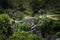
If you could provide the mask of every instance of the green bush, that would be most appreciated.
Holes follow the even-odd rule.
[[[15,33],[14,33],[11,37],[6,40],[44,40],[42,38],[36,35],[31,33],[31,32],[20,31]]]
[[[60,37],[60,32],[58,32],[57,31],[56,36]]]
[[[24,18],[23,12],[17,11],[16,11],[9,9],[7,12],[7,13],[10,17],[11,18],[15,20],[20,20]]]
[[[52,26],[53,22],[52,19],[50,19],[46,17],[42,18],[40,21],[39,19],[38,25],[41,31],[44,32],[51,33],[52,32],[51,29],[52,31]]]
[[[15,19],[16,19],[20,20],[24,18],[23,12],[17,11],[15,15]]]
[[[6,40],[43,40],[43,38],[37,35],[32,33],[32,31],[30,31],[28,24],[26,22],[22,22],[17,24],[17,27],[16,30],[17,28],[16,32],[13,32],[15,33]]]
[[[60,32],[60,21],[54,21],[53,26],[53,31],[58,32]]]
[[[11,27],[10,20],[9,16],[6,14],[0,14],[0,40],[4,40],[10,36],[11,34],[12,36],[12,32],[13,32]]]
[[[41,31],[44,32],[51,34],[55,34],[55,33],[60,31],[60,21],[51,19],[46,17],[42,18],[41,20],[39,20],[38,24]]]
[[[17,30],[28,31],[30,30],[28,24],[26,22],[22,22],[18,24],[17,25]]]

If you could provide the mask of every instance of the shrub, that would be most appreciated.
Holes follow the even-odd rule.
[[[57,34],[55,33],[60,32],[60,21],[51,19],[46,17],[42,18],[41,20],[39,20],[38,24],[41,31],[45,33],[52,34]]]
[[[60,37],[60,32],[58,32],[57,31],[56,36]]]
[[[42,38],[36,35],[31,33],[31,32],[20,31],[15,33],[14,32],[13,36],[6,40],[44,40]]]
[[[23,12],[18,11],[8,10],[7,13],[12,19],[16,20],[20,20],[24,18]]]
[[[26,22],[22,22],[18,24],[17,25],[17,30],[28,31],[30,30],[28,24]]]
[[[15,18],[19,20],[23,19],[24,17],[23,12],[17,11],[15,15]]]
[[[10,36],[11,34],[12,36],[12,30],[10,22],[10,19],[8,15],[6,14],[1,14],[0,17],[0,40],[4,40]]]
[[[53,22],[52,19],[50,19],[46,17],[42,18],[40,21],[39,19],[38,25],[41,30],[41,31],[45,32],[50,33],[52,32],[52,26]],[[44,31],[44,30],[45,30],[46,31]]]
[[[60,32],[60,21],[54,21],[53,26],[53,31],[58,32]]]

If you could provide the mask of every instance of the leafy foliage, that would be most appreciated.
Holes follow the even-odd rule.
[[[60,22],[58,22],[58,20],[55,21],[49,18],[45,17],[41,19],[38,24],[40,29],[41,29],[42,32],[51,34],[55,34],[56,32],[60,32]]]
[[[11,18],[15,20],[20,20],[24,18],[24,13],[30,16],[32,15],[33,16],[39,17],[40,16],[40,14],[48,13],[49,14],[48,12],[50,12],[50,13],[56,13],[56,14],[60,14],[60,0],[0,0],[0,8],[4,10],[0,10],[0,13],[1,15],[0,15],[0,38],[1,40],[4,40],[7,38],[12,34],[12,28],[11,29],[10,18],[9,17],[10,16]],[[40,39],[40,37],[37,36],[38,36],[31,33],[31,35],[29,31],[30,31],[29,26],[26,22],[23,22],[18,24],[18,23],[16,28],[17,29],[17,32],[14,33],[8,40],[42,40],[42,39]],[[37,24],[39,27],[41,31],[41,32],[48,33],[48,34],[56,34],[59,35],[59,32],[60,32],[60,20],[55,20],[45,17],[40,20],[39,21],[38,24]],[[5,12],[4,9],[13,9],[10,11],[7,10],[8,12],[7,13],[9,14],[7,15],[4,13]],[[25,12],[23,13],[23,12]],[[8,16],[8,15],[10,15]],[[18,31],[20,31],[18,32]],[[3,35],[5,35],[3,36]],[[39,15],[39,16],[38,15]],[[60,16],[59,16],[60,17]],[[35,36],[35,37],[34,37]]]
[[[59,38],[60,36],[60,32],[57,32],[56,34]]]
[[[17,24],[17,30],[27,31],[31,30],[29,28],[29,26],[26,22],[22,22],[22,23]]]
[[[22,22],[18,24],[17,23],[17,28],[16,32],[13,32],[15,33],[11,36],[9,36],[11,37],[6,40],[43,40],[43,38],[37,35],[32,33],[32,31],[30,31],[28,24],[26,22]]]
[[[53,30],[56,32],[60,32],[60,19],[59,21],[55,21],[53,24]]]
[[[24,18],[24,16],[23,12],[17,11],[15,15],[15,19],[16,19],[20,20]]]
[[[20,31],[15,33],[14,32],[13,36],[12,36],[8,39],[6,40],[42,40],[44,39],[36,35],[31,33],[31,32]]]
[[[6,38],[7,38],[11,35],[12,35],[13,32],[11,27],[10,20],[9,16],[5,14],[0,14],[0,40],[6,40]]]
[[[8,12],[7,10],[7,14],[13,19],[16,20],[20,20],[24,18],[24,16],[23,12],[20,11],[10,10]]]
[[[52,21],[49,19],[45,17],[46,18],[43,18],[40,20],[38,26],[39,24],[40,29],[44,32],[46,32],[51,33],[52,28],[51,30],[52,25]],[[43,31],[44,30],[46,31]]]

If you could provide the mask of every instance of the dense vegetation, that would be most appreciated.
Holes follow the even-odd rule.
[[[0,40],[4,40],[8,38],[10,37],[8,36],[11,36],[13,32],[10,22],[10,19],[8,15],[4,14],[0,14]]]
[[[55,39],[60,37],[60,0],[0,0],[0,40],[57,40]]]

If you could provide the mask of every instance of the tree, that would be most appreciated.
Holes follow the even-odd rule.
[[[15,19],[20,20],[24,18],[24,16],[23,12],[17,11],[15,15]]]
[[[17,30],[16,30],[12,36],[7,39],[8,40],[45,40],[43,38],[37,35],[32,33],[33,32],[29,29],[29,25],[25,22],[20,22],[22,23],[18,23],[16,27]]]
[[[9,38],[6,40],[43,40],[43,38],[36,35],[37,34],[32,34],[32,32],[31,32],[19,31],[20,32],[16,32]]]
[[[15,20],[20,20],[24,18],[24,16],[23,12],[14,10],[8,10],[7,13],[10,17],[11,18]]]
[[[41,19],[38,24],[41,30],[41,31],[47,33],[45,32],[50,33],[52,32],[51,29],[53,23],[52,23],[51,19],[50,19],[46,17],[45,17]],[[43,31],[44,30],[46,31]]]
[[[56,1],[52,0],[32,0],[30,4],[31,7],[33,11],[32,16],[34,13],[34,15],[38,13],[40,10],[40,14],[43,9],[43,13],[44,13],[49,11],[57,14],[60,14],[60,7],[59,3],[60,5],[60,0],[54,0]],[[41,9],[42,9],[42,10],[41,11]]]
[[[38,23],[40,30],[42,32],[43,37],[46,37],[47,35],[50,35],[50,37],[47,39],[50,40],[53,36],[56,35],[57,32],[60,32],[60,21],[57,20],[54,20],[44,16],[44,18],[42,18]],[[47,32],[47,35],[46,35]],[[46,36],[45,35],[46,35]],[[50,39],[49,39],[50,38]]]
[[[13,32],[11,27],[10,20],[9,16],[6,14],[0,14],[0,40],[5,40],[11,35],[12,35]]]
[[[30,31],[29,26],[26,22],[22,22],[18,24],[17,25],[17,30],[28,31]]]

